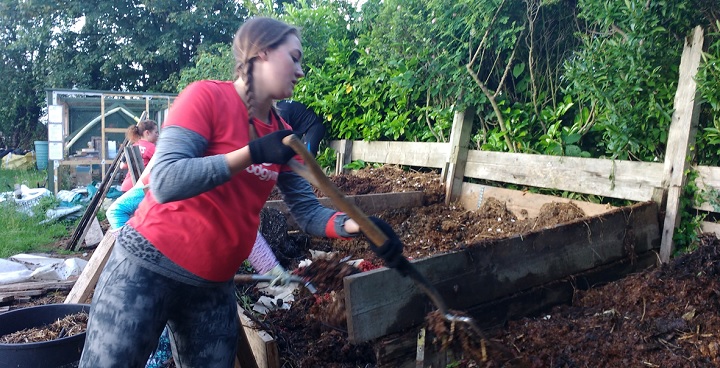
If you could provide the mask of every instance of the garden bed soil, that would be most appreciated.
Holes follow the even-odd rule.
[[[511,361],[504,355],[490,353],[483,363],[455,347],[456,367],[495,367],[524,365],[534,367],[640,366],[647,367],[714,367],[720,365],[720,287],[718,279],[720,271],[720,242],[714,236],[703,236],[696,251],[673,260],[670,264],[586,291],[577,291],[572,306],[560,306],[542,315],[509,322],[497,329],[484,332],[485,336],[513,353],[516,359]],[[442,183],[437,172],[407,172],[391,165],[380,168],[360,170],[353,175],[336,176],[331,178],[345,195],[410,191],[422,191],[426,193],[424,207],[386,211],[377,215],[390,223],[403,241],[406,256],[415,258],[462,249],[486,239],[497,239],[571,221],[585,215],[573,204],[548,203],[537,218],[520,220],[499,201],[487,197],[480,209],[470,212],[457,205],[444,206]],[[342,327],[342,276],[361,270],[338,264],[336,260],[317,262],[303,270],[319,287],[318,295],[313,295],[301,289],[292,308],[253,318],[277,340],[282,367],[372,367],[376,365],[377,352],[374,343],[350,344]],[[292,268],[313,249],[338,252],[338,257],[362,258],[367,260],[359,266],[365,271],[382,264],[368,249],[365,239],[335,240],[312,238],[296,232],[282,233],[283,223],[279,221],[267,228],[268,239],[276,250],[285,250],[281,261]],[[450,348],[455,341],[445,341]]]

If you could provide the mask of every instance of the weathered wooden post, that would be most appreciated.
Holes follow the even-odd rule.
[[[345,171],[343,167],[351,162],[352,158],[352,151],[353,141],[345,139],[343,140],[335,141],[331,142],[331,146],[336,152],[336,160],[335,175],[341,175]]]
[[[452,202],[457,201],[460,197],[468,154],[468,148],[475,111],[473,107],[469,107],[464,111],[460,111],[455,113],[450,139],[450,151],[446,167],[445,178],[445,203],[449,204]]]
[[[700,108],[695,79],[701,59],[703,44],[703,29],[699,26],[694,29],[692,41],[686,40],[681,60],[679,74],[679,82],[674,102],[674,111],[669,131],[664,166],[662,185],[667,194],[661,197],[666,199],[666,208],[661,241],[660,257],[662,262],[668,262],[674,250],[673,236],[675,228],[679,225],[680,217],[678,213],[680,206],[680,197],[686,181],[686,171],[691,165],[690,149],[694,146]]]

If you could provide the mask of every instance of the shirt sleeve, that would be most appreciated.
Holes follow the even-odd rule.
[[[163,136],[158,142],[154,166],[151,171],[150,185],[154,196],[159,203],[163,203],[185,199],[198,195],[229,181],[231,177],[230,170],[226,161],[224,155],[202,156],[208,145],[208,141],[197,132],[177,126],[170,126],[163,129]]]
[[[275,267],[279,263],[272,250],[267,242],[260,232],[257,232],[256,239],[251,252],[248,258],[248,261],[258,274],[265,274]]]
[[[106,212],[106,216],[112,230],[113,229],[117,229],[125,225],[125,224],[132,216],[138,207],[144,196],[144,192],[142,188],[134,187],[122,195],[112,203]]]
[[[214,99],[210,84],[204,81],[198,81],[190,84],[181,92],[173,103],[169,113],[168,119],[163,126],[163,135],[165,135],[165,128],[171,126],[179,126],[193,131],[203,137],[206,141],[210,141],[212,134],[212,127],[208,122],[214,115],[213,99]]]
[[[279,173],[277,184],[278,188],[283,196],[283,200],[287,204],[291,214],[300,228],[305,232],[311,235],[335,238],[342,238],[354,236],[344,231],[344,221],[348,218],[345,214],[323,206],[321,205],[313,191],[311,185],[304,179],[292,171],[283,171]]]

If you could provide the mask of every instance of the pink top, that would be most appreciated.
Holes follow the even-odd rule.
[[[145,140],[141,139],[133,145],[138,146],[145,166],[147,166],[149,162],[155,152],[155,144]],[[126,192],[130,190],[133,186],[131,176],[129,171],[121,185],[121,191]]]

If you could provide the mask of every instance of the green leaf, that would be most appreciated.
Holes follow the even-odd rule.
[[[570,134],[565,137],[564,138],[563,140],[565,144],[573,144],[578,142],[582,137],[580,134]]]
[[[565,154],[568,156],[576,157],[580,157],[582,153],[582,151],[580,147],[575,145],[567,145],[565,149]]]

